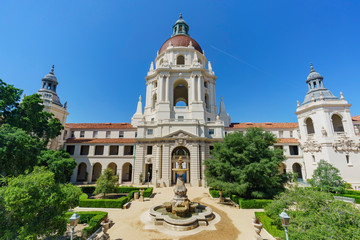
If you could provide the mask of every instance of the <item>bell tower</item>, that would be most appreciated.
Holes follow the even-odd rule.
[[[58,119],[62,125],[65,125],[68,114],[67,109],[67,102],[63,105],[60,101],[60,99],[56,92],[58,83],[57,78],[54,73],[54,65],[53,65],[50,72],[42,78],[42,84],[40,88],[37,93],[41,95],[42,101],[43,99],[44,110],[53,114],[54,114],[54,118]],[[61,135],[50,141],[48,148],[57,150],[62,148],[64,142],[63,138],[64,134],[64,130],[62,130]]]

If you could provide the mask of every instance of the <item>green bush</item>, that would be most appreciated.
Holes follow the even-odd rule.
[[[79,201],[79,207],[101,208],[122,208],[124,204],[128,202],[128,197],[122,197],[118,199],[83,199]]]
[[[101,224],[102,220],[106,218],[108,214],[107,212],[97,211],[87,211],[85,212],[77,212],[77,213],[80,217],[79,222],[80,224],[87,223],[88,223],[88,226],[82,230],[84,237],[88,237],[93,233],[100,227],[100,222]],[[68,220],[73,214],[73,212],[67,212],[65,215],[66,221],[70,221]]]
[[[261,209],[265,207],[267,205],[273,201],[274,200],[266,199],[239,199],[239,204],[240,208],[245,209]]]
[[[117,193],[130,193],[130,192],[135,190],[139,190],[141,188],[133,187],[118,187],[117,189]]]
[[[88,199],[88,195],[85,193],[84,193],[80,195],[79,199],[81,200]]]
[[[344,194],[351,195],[359,195],[360,197],[360,191],[352,190],[345,190]]]
[[[219,198],[219,191],[212,188],[210,188],[209,191],[210,195],[214,198]],[[223,193],[223,197],[229,197],[229,194],[228,194],[224,192]]]
[[[274,237],[282,237],[282,239],[285,239],[284,233],[283,229],[279,229],[275,224],[274,226],[274,221],[269,217],[267,216],[265,212],[255,212],[255,215],[258,220],[263,224],[263,226],[266,230],[269,233]]]
[[[151,196],[153,192],[153,188],[151,187],[147,188],[146,188],[143,194],[144,197],[150,197]]]

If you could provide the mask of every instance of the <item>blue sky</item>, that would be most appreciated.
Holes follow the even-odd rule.
[[[338,97],[340,90],[352,105],[351,110],[352,115],[360,115],[359,81],[360,77],[360,1],[307,1],[269,0],[229,1],[89,1],[0,1],[0,79],[24,90],[27,95],[35,92],[41,87],[41,78],[50,71],[51,65],[55,63],[55,73],[59,82],[58,93],[62,102],[68,101],[69,122],[130,122],[135,111],[139,94],[145,96],[145,76],[160,47],[171,36],[171,28],[181,11],[190,28],[190,35],[201,45],[217,76],[216,95],[218,104],[222,95],[233,122],[296,122],[296,100],[302,101],[307,91],[306,78],[309,72],[309,63],[313,62],[315,70],[324,75],[324,85]]]

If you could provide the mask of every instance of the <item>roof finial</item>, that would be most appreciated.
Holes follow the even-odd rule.
[[[345,100],[345,99],[342,92],[340,92],[340,100]]]
[[[221,101],[223,101],[223,96],[221,96]]]
[[[179,19],[182,19],[182,13],[179,14]]]
[[[309,72],[315,72],[314,67],[313,69],[313,65],[314,64],[310,63],[310,67],[311,71]]]
[[[52,73],[54,73],[54,65],[52,65],[51,72]]]

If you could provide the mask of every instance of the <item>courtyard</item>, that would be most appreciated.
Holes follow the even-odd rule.
[[[187,186],[189,199],[210,206],[216,214],[217,219],[205,227],[200,227],[193,230],[182,232],[174,232],[159,226],[155,230],[153,225],[148,220],[148,211],[154,205],[161,204],[167,201],[173,197],[173,187],[155,188],[151,198],[145,198],[144,203],[137,200],[133,200],[130,207],[126,209],[92,208],[76,208],[75,211],[88,211],[92,210],[108,212],[108,217],[115,223],[109,230],[110,239],[134,240],[141,239],[161,239],[166,240],[174,239],[185,240],[190,239],[194,240],[207,239],[255,239],[255,233],[252,223],[252,217],[254,217],[254,212],[264,210],[260,209],[239,209],[233,206],[219,204],[217,199],[212,199],[208,192],[208,188],[200,187],[193,187]],[[273,239],[268,233],[262,230],[261,235],[264,239]]]

